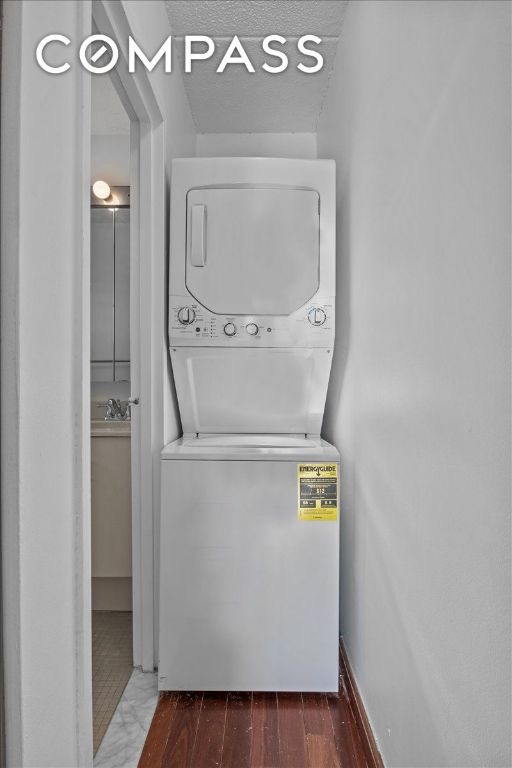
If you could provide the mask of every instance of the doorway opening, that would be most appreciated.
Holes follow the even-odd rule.
[[[91,566],[93,751],[97,752],[133,670],[132,494],[131,447],[132,420],[130,330],[130,120],[108,74],[91,78],[91,157],[90,302],[91,452]]]
[[[125,242],[125,257],[119,261],[117,255],[110,269],[112,282],[107,291],[111,301],[104,314],[112,323],[110,358],[101,348],[95,360],[96,370],[91,372],[93,399],[103,404],[95,412],[104,429],[128,430],[129,434],[111,438],[129,443],[130,482],[124,484],[124,495],[131,503],[131,572],[126,569],[126,526],[117,543],[124,546],[121,570],[98,572],[95,550],[97,516],[92,502],[92,578],[103,580],[93,583],[93,608],[109,607],[101,599],[116,597],[120,608],[132,609],[112,612],[111,620],[121,625],[109,630],[109,636],[117,635],[117,653],[122,646],[124,680],[118,678],[116,698],[121,694],[126,676],[130,674],[126,689],[114,713],[111,704],[102,721],[113,718],[96,755],[95,764],[102,765],[111,748],[119,723],[132,716],[139,718],[142,698],[149,722],[156,704],[155,645],[155,626],[157,622],[155,587],[157,524],[156,510],[159,506],[159,479],[154,465],[165,439],[165,410],[168,405],[163,385],[167,361],[165,346],[160,345],[161,329],[165,327],[166,288],[165,263],[162,256],[166,248],[166,219],[165,140],[163,119],[152,84],[143,71],[129,72],[126,47],[119,46],[119,63],[105,76],[92,75],[92,88],[100,89],[96,103],[93,89],[92,118],[93,130],[98,136],[115,135],[114,139],[93,139],[92,180],[108,182],[113,200],[108,197],[102,207],[110,210],[110,249]],[[132,20],[123,5],[97,0],[92,6],[92,31],[119,40],[128,40]],[[105,474],[104,468],[112,466],[108,458],[96,464],[93,449],[92,474],[100,466],[108,487],[113,484],[114,469]],[[91,623],[95,641],[104,631],[100,619],[109,619],[93,612],[84,618]],[[125,159],[122,178],[114,176],[116,153],[121,151]],[[94,307],[91,302],[91,352],[95,353]],[[138,738],[126,747],[132,755],[140,754],[142,744]],[[95,164],[95,143],[102,162],[101,171]],[[91,289],[98,279],[91,261]],[[123,284],[124,297],[119,296],[116,284]],[[95,115],[95,106],[101,106],[99,124]],[[98,444],[107,450],[105,438],[98,438]],[[99,740],[100,722],[96,730],[95,749]],[[112,124],[110,110],[113,103],[116,114]],[[113,670],[112,662],[104,672],[107,677]],[[101,380],[106,374],[108,387],[104,389]],[[119,140],[120,120],[124,138]],[[122,450],[118,447],[117,459],[121,460]],[[109,171],[112,182],[103,177]],[[97,651],[106,651],[96,642]],[[101,56],[96,63],[104,65]]]

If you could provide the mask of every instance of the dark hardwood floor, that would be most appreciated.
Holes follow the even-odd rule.
[[[340,653],[340,686],[338,695],[309,693],[163,693],[160,697],[139,764],[139,768],[377,768],[382,765],[364,714],[360,712],[361,703],[347,667],[344,655]]]

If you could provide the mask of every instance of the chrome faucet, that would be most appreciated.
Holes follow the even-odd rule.
[[[103,404],[106,408],[105,420],[115,420],[120,418],[120,404],[113,398],[109,398],[105,404]]]
[[[120,400],[118,399],[109,399],[109,403],[111,407],[114,414],[114,419],[119,420],[123,418],[123,413]]]
[[[104,403],[99,404],[106,408],[105,417],[104,417],[106,421],[115,420],[128,420],[130,417],[130,412],[129,405],[123,410],[119,399],[110,398]]]
[[[129,398],[126,402],[124,409],[121,402],[120,399],[110,398],[105,402],[101,403],[97,403],[97,405],[106,409],[104,419],[107,421],[116,420],[131,421],[131,406],[139,404],[139,398]]]

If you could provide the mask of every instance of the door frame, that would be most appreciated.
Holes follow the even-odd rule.
[[[157,607],[155,564],[157,560],[155,529],[159,505],[159,454],[163,444],[163,361],[160,329],[165,328],[165,295],[162,291],[166,276],[164,253],[166,241],[165,190],[165,150],[163,118],[146,71],[140,66],[135,73],[128,73],[128,38],[132,31],[122,3],[109,0],[94,0],[92,7],[93,22],[98,31],[115,39],[119,49],[119,60],[115,69],[110,72],[113,84],[130,119],[130,315],[131,397],[140,401],[132,410],[132,580],[133,602],[133,650],[134,666],[141,666],[143,671],[153,671],[156,665],[155,619]]]
[[[54,28],[77,44],[91,33],[91,0],[46,0],[40,3],[3,2],[1,152],[1,414],[2,610],[4,647],[6,760],[8,765],[87,766],[92,764],[90,420],[90,75],[76,63],[56,79],[36,66],[34,45]],[[155,527],[158,523],[158,458],[164,439],[166,363],[165,326],[165,272],[166,208],[164,124],[153,88],[143,67],[133,75],[127,74],[127,43],[130,32],[129,7],[119,0],[94,0],[94,22],[120,44],[117,75],[123,87],[128,111],[135,124],[132,141],[138,150],[134,180],[133,261],[140,279],[140,334],[138,338],[140,375],[139,410],[140,456],[139,509],[134,518],[135,663],[147,671],[155,668]]]
[[[89,230],[90,226],[90,77],[78,66],[56,80],[35,65],[34,44],[53,28],[72,38],[84,39],[91,32],[91,1],[71,2],[20,3],[7,0],[3,4],[1,146],[1,413],[2,599],[6,757],[7,765],[92,765],[90,482]],[[48,189],[63,190],[52,202]]]

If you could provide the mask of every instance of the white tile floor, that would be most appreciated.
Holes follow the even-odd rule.
[[[94,752],[96,752],[103,738],[125,688],[131,676],[133,669],[132,630],[132,613],[117,611],[92,611],[92,663],[93,679],[92,683],[93,697]]]
[[[94,759],[94,768],[137,768],[138,763],[155,709],[158,700],[157,677],[156,673],[144,673],[136,669],[130,679]]]

